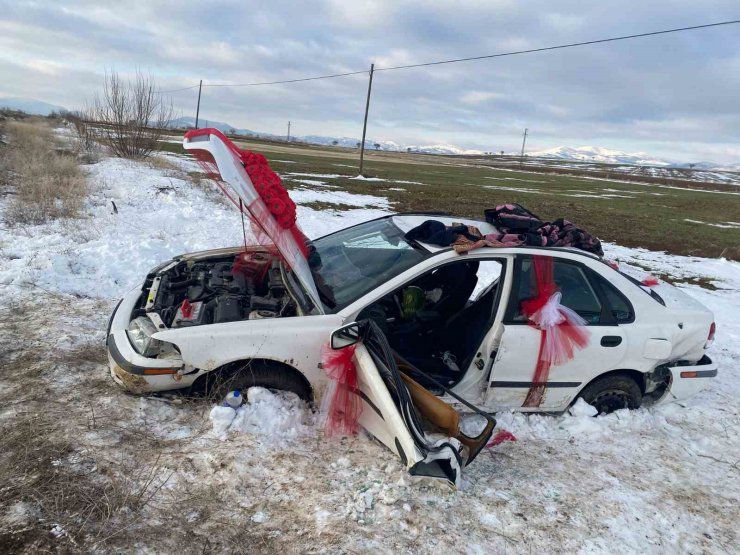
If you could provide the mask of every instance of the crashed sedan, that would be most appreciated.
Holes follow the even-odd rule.
[[[225,193],[248,219],[257,244],[186,254],[161,264],[120,301],[110,319],[107,340],[111,376],[129,392],[146,393],[182,389],[217,392],[259,386],[292,392],[312,403],[320,400],[331,382],[322,363],[322,347],[328,343],[337,351],[352,348],[357,377],[356,396],[362,401],[358,422],[395,453],[416,473],[458,481],[460,467],[473,459],[492,432],[492,417],[474,439],[462,434],[457,416],[441,398],[462,403],[484,415],[495,411],[564,412],[580,397],[603,413],[686,397],[704,388],[718,370],[706,353],[714,338],[714,314],[691,297],[668,283],[642,284],[598,256],[580,249],[485,243],[463,252],[411,234],[431,221],[447,230],[463,225],[487,236],[498,231],[491,223],[435,214],[398,214],[377,218],[308,242],[292,222],[281,222],[286,203],[256,186],[260,160],[247,158],[216,130],[188,132],[183,147],[201,157]]]

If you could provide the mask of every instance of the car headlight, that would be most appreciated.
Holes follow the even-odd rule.
[[[153,322],[145,316],[141,316],[131,321],[127,330],[127,334],[130,341],[135,350],[140,354],[146,357],[155,357],[160,351],[164,343],[151,337],[158,331]]]

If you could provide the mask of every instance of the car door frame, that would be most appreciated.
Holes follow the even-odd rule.
[[[467,400],[474,402],[480,398],[480,390],[492,367],[496,349],[491,350],[488,346],[492,338],[491,331],[504,317],[503,307],[507,306],[512,285],[513,265],[517,254],[509,249],[481,248],[460,255],[451,249],[439,252],[412,267],[385,283],[383,287],[376,288],[338,312],[342,317],[344,322],[353,322],[361,311],[384,297],[400,290],[411,282],[429,272],[449,264],[474,260],[479,261],[489,260],[501,262],[502,268],[501,274],[504,278],[503,288],[499,287],[492,308],[492,316],[485,325],[490,329],[481,339],[477,355],[472,358],[462,379],[450,389]],[[482,360],[482,366],[477,366],[478,360]],[[480,349],[485,344],[486,348]]]

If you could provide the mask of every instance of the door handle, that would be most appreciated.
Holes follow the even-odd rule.
[[[621,344],[622,340],[622,336],[602,336],[600,344],[604,347],[615,347]]]

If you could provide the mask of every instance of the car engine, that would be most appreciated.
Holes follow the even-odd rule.
[[[195,260],[185,258],[148,275],[143,287],[139,305],[131,317],[147,314],[157,313],[166,327],[171,328],[266,318],[296,316],[296,305],[286,290],[278,257],[263,251],[246,251],[234,255]]]

